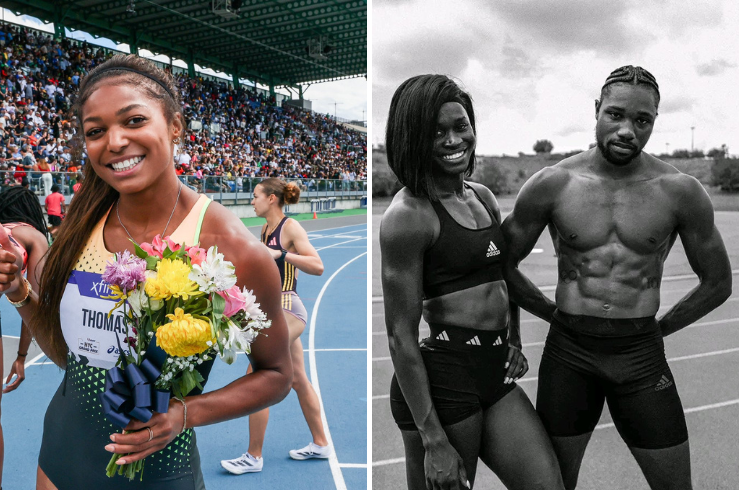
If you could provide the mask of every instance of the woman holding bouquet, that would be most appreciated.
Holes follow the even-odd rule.
[[[386,132],[387,161],[403,186],[383,216],[380,233],[385,314],[390,351],[395,371],[390,390],[390,408],[404,440],[408,489],[470,489],[474,483],[478,457],[493,470],[508,489],[564,489],[556,457],[543,426],[525,392],[514,383],[529,369],[523,356],[518,321],[511,321],[508,292],[502,273],[506,248],[500,227],[501,217],[496,199],[486,186],[464,180],[474,170],[476,140],[475,117],[470,96],[444,75],[422,75],[407,80],[396,90],[391,103]],[[422,317],[429,324],[431,335],[418,344],[419,324]]]
[[[261,240],[268,248],[280,271],[282,286],[282,304],[288,326],[292,361],[294,373],[292,387],[296,392],[299,402],[313,439],[305,448],[289,451],[291,458],[298,460],[329,457],[331,453],[321,420],[319,400],[305,372],[302,342],[300,338],[307,321],[307,312],[296,291],[298,270],[314,275],[322,275],[324,266],[315,248],[311,245],[306,232],[297,221],[286,217],[283,210],[284,204],[294,204],[299,201],[300,189],[295,182],[287,183],[279,178],[268,178],[259,183],[254,190],[253,205],[256,215],[267,220],[261,231]],[[270,410],[266,409],[249,416],[249,446],[247,452],[235,459],[220,461],[223,468],[235,474],[261,471],[263,467],[262,450]]]
[[[171,76],[148,61],[132,55],[117,55],[94,69],[82,80],[75,109],[89,163],[84,167],[85,184],[76,196],[44,265],[38,292],[19,278],[12,253],[0,250],[0,287],[29,324],[41,348],[56,364],[66,369],[65,377],[47,410],[37,476],[37,489],[79,489],[83,488],[189,490],[204,488],[193,428],[247,415],[280,401],[289,391],[292,376],[287,330],[281,308],[279,274],[271,256],[230,211],[181,185],[173,165],[174,148],[183,135],[184,125],[178,89]],[[185,398],[172,398],[163,413],[154,413],[146,423],[132,418],[123,434],[105,417],[99,396],[104,387],[106,371],[115,365],[121,353],[120,323],[107,314],[115,304],[104,297],[111,292],[101,275],[115,252],[136,252],[135,245],[170,236],[172,243],[208,248],[217,245],[218,251],[234,264],[237,286],[251,289],[271,324],[268,335],[260,335],[254,342],[250,359],[256,371],[218,390],[200,395],[198,388]],[[125,466],[148,456],[144,472],[132,482],[120,476],[106,477],[106,466],[114,453],[124,455],[112,463]],[[210,362],[197,365],[200,376],[207,378]]]

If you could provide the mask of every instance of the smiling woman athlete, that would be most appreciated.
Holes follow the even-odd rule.
[[[474,482],[478,457],[495,472],[508,489],[563,489],[562,482],[554,453],[544,428],[523,390],[513,382],[529,369],[522,353],[518,322],[510,322],[509,299],[502,272],[506,248],[500,228],[501,218],[496,199],[487,187],[464,180],[474,170],[476,138],[475,121],[471,98],[450,79],[440,75],[423,75],[406,80],[396,91],[391,102],[386,137],[388,163],[405,187],[398,192],[383,218],[380,232],[385,318],[395,375],[390,390],[391,410],[404,440],[408,489],[470,489]],[[417,344],[421,317],[429,324],[431,335]]]
[[[14,254],[0,250],[0,288],[17,307],[46,354],[59,366],[66,368],[65,376],[46,413],[36,489],[128,489],[191,490],[204,488],[193,427],[244,416],[280,401],[289,391],[292,376],[287,330],[282,310],[279,274],[272,257],[230,211],[181,185],[174,170],[173,147],[183,135],[184,125],[178,91],[171,76],[144,59],[131,55],[117,55],[90,72],[81,83],[76,110],[89,161],[85,168],[85,184],[76,197],[44,264],[38,295],[18,277]],[[168,413],[154,414],[149,422],[131,421],[123,435],[104,416],[97,395],[103,387],[105,370],[116,364],[115,350],[108,355],[107,345],[115,345],[115,333],[91,327],[83,310],[109,311],[112,304],[90,291],[114,252],[133,251],[133,242],[150,242],[158,234],[192,245],[198,242],[203,249],[215,245],[235,266],[239,286],[252,289],[272,325],[268,335],[260,335],[253,345],[250,359],[256,370],[216,391],[170,400]],[[117,462],[129,463],[150,455],[141,481],[105,476],[105,468],[112,453],[127,454]],[[207,377],[208,365],[201,374]]]

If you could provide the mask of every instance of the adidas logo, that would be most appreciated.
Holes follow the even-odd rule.
[[[268,246],[275,246],[277,245],[276,238],[277,237],[273,237],[268,244]]]
[[[436,338],[436,339],[445,341],[449,341],[449,338],[446,332],[444,331],[442,331]]]
[[[666,377],[666,375],[662,375],[661,379],[660,379],[655,388],[655,391],[659,391],[668,388],[673,385],[673,382]]]
[[[491,239],[486,256],[487,257],[496,256],[500,254],[500,250],[496,247],[492,240]]]
[[[478,337],[476,336],[466,342],[466,344],[471,345],[477,345],[477,346],[481,345],[481,343]]]
[[[498,345],[502,345],[503,343],[500,336],[499,335],[493,345],[498,346]]]

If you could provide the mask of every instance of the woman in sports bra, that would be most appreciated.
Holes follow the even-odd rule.
[[[506,247],[500,227],[501,219],[497,202],[488,188],[465,180],[474,170],[476,141],[475,118],[470,96],[444,75],[422,75],[407,80],[396,90],[391,103],[386,132],[387,162],[405,188],[399,191],[383,216],[380,232],[382,282],[389,347],[395,371],[390,390],[391,409],[404,441],[408,489],[417,490],[429,488],[460,489],[473,487],[478,457],[493,470],[508,489],[564,489],[556,458],[546,433],[527,395],[514,382],[529,369],[522,352],[518,320],[510,321],[516,310],[510,310],[506,285],[502,274]],[[427,321],[431,335],[418,343],[420,319]]]
[[[173,165],[174,149],[185,129],[177,87],[172,76],[149,61],[134,55],[117,55],[89,72],[81,83],[75,109],[89,162],[84,166],[85,185],[80,189],[45,261],[38,289],[19,279],[6,235],[0,232],[0,243],[9,247],[0,252],[0,288],[19,311],[47,356],[67,371],[46,412],[37,476],[37,489],[124,489],[201,490],[205,487],[193,428],[239,417],[280,401],[289,391],[292,376],[286,324],[282,313],[279,277],[268,252],[232,212],[180,184]],[[183,399],[171,398],[167,413],[155,413],[148,422],[133,420],[122,433],[104,417],[98,394],[103,390],[105,371],[117,362],[115,333],[99,323],[115,304],[101,297],[107,292],[100,275],[115,252],[134,251],[134,243],[151,242],[156,235],[169,236],[176,242],[208,248],[214,245],[234,264],[239,286],[252,290],[272,324],[267,335],[260,335],[253,343],[250,358],[255,373],[239,378],[222,388],[204,394],[192,393]],[[130,463],[147,457],[143,480],[106,476],[105,467],[113,454],[124,454],[116,463]],[[205,379],[212,364],[203,363],[198,370]]]
[[[48,232],[44,215],[37,196],[31,191],[23,187],[19,186],[9,188],[0,193],[0,222],[14,248],[20,252],[17,264],[21,272],[33,286],[38,287],[38,281],[37,266],[48,249]],[[3,395],[14,390],[25,380],[25,365],[31,340],[31,336],[25,322],[21,322],[21,333],[16,357],[5,380],[6,386],[2,391]],[[0,426],[0,488],[1,488],[4,451],[2,428]],[[0,365],[3,365],[3,343],[0,328]]]
[[[307,312],[296,291],[298,270],[313,275],[322,275],[324,268],[320,257],[310,242],[306,232],[296,220],[285,217],[283,205],[298,203],[301,190],[295,182],[287,182],[277,178],[268,178],[259,183],[255,188],[252,202],[256,215],[267,220],[261,231],[261,241],[269,250],[280,272],[282,284],[282,306],[287,321],[294,374],[292,387],[296,392],[313,440],[303,448],[289,451],[290,458],[301,460],[319,458],[328,458],[332,452],[322,426],[319,401],[305,371],[303,349],[300,338],[307,321]],[[223,468],[232,473],[239,474],[262,471],[263,466],[262,449],[270,411],[266,409],[249,416],[249,446],[247,452],[235,459],[220,461]]]

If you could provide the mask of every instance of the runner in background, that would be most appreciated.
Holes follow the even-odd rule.
[[[253,205],[257,216],[266,218],[267,222],[263,227],[261,233],[262,242],[270,249],[280,271],[282,282],[282,304],[288,326],[294,374],[292,387],[296,392],[305,418],[313,439],[305,448],[289,451],[290,457],[297,460],[317,458],[327,458],[332,454],[321,420],[319,400],[305,372],[303,348],[300,338],[307,321],[307,312],[296,292],[298,270],[314,275],[321,275],[325,268],[315,248],[310,244],[306,231],[293,219],[287,218],[283,210],[283,205],[298,203],[301,189],[293,182],[288,183],[278,178],[268,178],[255,187]],[[247,452],[235,459],[220,461],[223,468],[234,474],[262,471],[263,465],[262,450],[270,411],[266,409],[249,416],[249,446]]]

